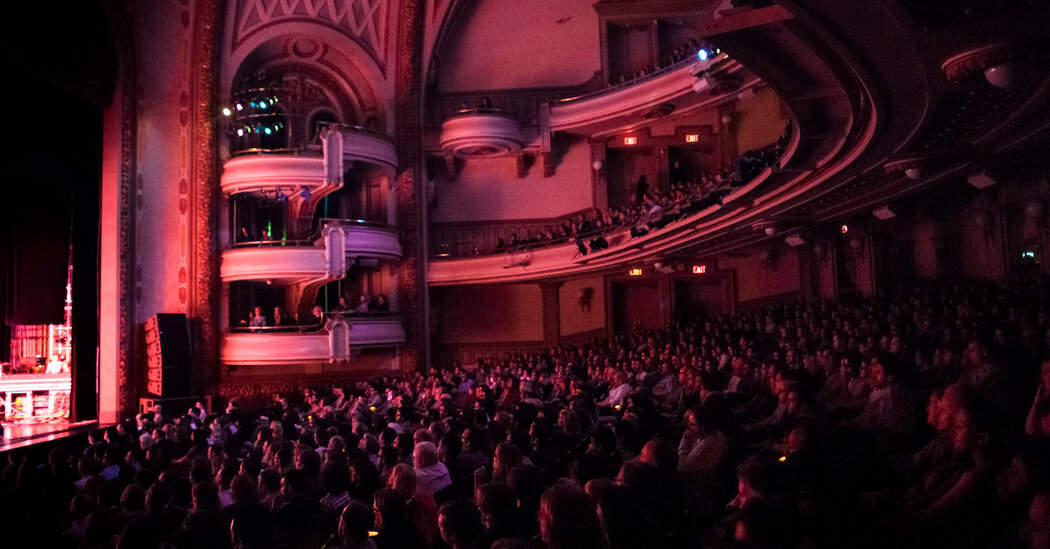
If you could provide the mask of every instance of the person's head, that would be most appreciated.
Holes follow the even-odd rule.
[[[307,475],[301,470],[293,469],[286,472],[281,478],[281,494],[288,499],[293,500],[303,496],[308,493],[309,488]]]
[[[438,523],[442,539],[452,547],[456,549],[476,546],[485,532],[485,527],[482,522],[481,513],[472,501],[462,499],[458,499],[446,503],[442,505],[439,512]]]
[[[192,491],[193,511],[200,511],[205,510],[214,511],[218,511],[221,507],[217,489],[214,483],[207,481],[202,481],[192,485]]]
[[[416,468],[424,468],[432,466],[438,463],[438,451],[436,446],[432,442],[426,441],[415,444],[413,451],[413,463]]]
[[[323,308],[320,306],[314,306],[312,310],[312,312],[313,316],[319,318],[323,317]]]
[[[377,530],[382,531],[388,528],[398,528],[405,525],[407,518],[407,499],[404,495],[397,491],[392,489],[379,489],[374,494],[374,503],[373,508],[375,515],[375,526]]]
[[[321,485],[325,492],[332,495],[338,495],[349,491],[351,483],[351,478],[349,469],[345,464],[334,462],[329,462],[320,468],[320,479]]]
[[[567,483],[559,483],[547,489],[541,498],[538,516],[541,537],[550,549],[571,549],[604,548],[604,539],[594,503],[584,490]]]
[[[388,480],[388,487],[398,491],[407,497],[411,497],[416,493],[418,485],[418,478],[413,468],[407,464],[401,463],[393,468]]]
[[[362,543],[368,539],[369,532],[373,527],[375,520],[375,515],[372,506],[357,500],[351,500],[342,511],[338,526],[338,536],[346,543]]]
[[[493,482],[483,485],[478,491],[478,502],[482,515],[482,520],[487,528],[491,529],[499,525],[508,525],[514,523],[517,506],[517,497],[513,489],[509,485],[498,482]]]

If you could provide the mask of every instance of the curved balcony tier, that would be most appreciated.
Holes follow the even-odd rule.
[[[323,157],[318,155],[308,156],[297,154],[267,154],[265,155],[241,156],[235,157],[226,162],[221,179],[221,188],[224,193],[230,195],[234,194],[285,189],[300,190],[305,187],[312,193],[318,192],[326,183],[325,176],[325,162]]]
[[[364,258],[395,261],[401,259],[402,251],[396,231],[392,226],[352,220],[328,220],[321,232],[321,237],[312,241],[273,241],[244,243],[223,252],[220,267],[220,277],[225,282],[252,280],[263,280],[281,284],[288,284],[344,277],[347,269],[354,261]]]
[[[561,100],[550,105],[550,131],[591,136],[624,129],[651,119],[673,113],[680,114],[701,108],[706,108],[732,97],[738,92],[758,85],[762,81],[738,63],[721,54],[705,61],[679,63],[638,81],[628,83],[581,96]]]
[[[350,361],[361,349],[380,348],[397,348],[405,343],[405,333],[401,319],[396,317],[372,318],[356,318],[332,317],[323,329],[312,331],[286,331],[289,329],[267,328],[242,329],[224,335],[221,342],[220,361],[225,364],[241,366],[264,365],[278,365]]]
[[[440,139],[441,150],[447,155],[453,155],[463,158],[498,157],[515,154],[521,150],[525,142],[518,121],[507,115],[491,109],[477,109],[460,112],[454,115],[442,124]]]
[[[324,193],[326,188],[335,189],[342,185],[345,172],[353,162],[362,162],[375,165],[393,177],[398,167],[398,159],[394,143],[384,135],[351,126],[331,125],[322,130],[322,147],[304,150],[253,151],[235,156],[225,163],[220,183],[222,191],[226,194],[286,190],[298,192],[305,188],[313,194]]]

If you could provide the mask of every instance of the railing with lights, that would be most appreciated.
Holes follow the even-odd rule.
[[[701,70],[708,70],[713,67],[719,62],[729,58],[720,49],[709,47],[699,48],[695,53],[673,63],[631,79],[621,82],[581,95],[565,98],[553,103],[561,105],[583,101],[596,97],[614,93],[680,70],[698,63],[701,65]]]

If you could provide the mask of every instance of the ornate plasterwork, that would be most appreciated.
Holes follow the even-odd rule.
[[[835,210],[848,208],[850,204],[885,193],[892,188],[915,183],[908,178],[899,177],[881,170],[874,170],[869,173],[853,179],[829,192],[808,201],[788,211],[783,215],[795,217],[826,215]]]
[[[235,48],[254,34],[271,26],[288,21],[306,21],[324,24],[334,29],[362,46],[380,67],[386,67],[389,0],[238,0],[235,13],[233,44]]]
[[[401,352],[401,365],[404,370],[415,370],[425,368],[426,342],[426,248],[423,237],[423,227],[425,211],[425,195],[421,183],[422,157],[420,96],[422,89],[421,39],[423,30],[424,4],[423,0],[403,0],[400,4],[399,17],[400,25],[398,39],[399,54],[396,70],[395,90],[398,157],[404,169],[397,179],[397,205],[401,245],[408,253],[398,267],[401,307],[406,335],[406,343]]]
[[[192,224],[193,246],[192,271],[194,276],[190,311],[196,328],[193,333],[198,337],[195,352],[197,390],[213,387],[217,379],[218,284],[217,251],[215,231],[218,189],[214,115],[215,50],[219,18],[219,0],[200,0],[197,5],[193,35],[193,48],[192,117],[194,121],[194,132],[191,136],[193,165],[193,205]]]
[[[930,125],[920,140],[912,148],[921,151],[957,151],[972,147],[999,127],[1026,104],[1032,98],[1038,84],[1030,84],[1010,89],[1000,89],[985,83],[945,95]]]
[[[131,316],[134,311],[134,293],[132,289],[132,266],[135,260],[131,233],[134,222],[133,193],[133,179],[135,171],[135,145],[137,138],[137,122],[136,63],[132,43],[130,26],[123,10],[113,8],[108,11],[117,39],[119,69],[121,90],[119,94],[120,102],[119,187],[118,196],[119,206],[118,239],[119,267],[118,282],[119,316],[116,376],[119,387],[132,387],[135,379],[131,365],[132,347],[131,327],[133,323]],[[118,415],[124,417],[137,408],[134,391],[118,391]]]

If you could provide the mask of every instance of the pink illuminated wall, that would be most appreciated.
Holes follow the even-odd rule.
[[[509,284],[488,286],[453,286],[432,289],[432,307],[438,311],[438,332],[435,339],[439,344],[538,341],[543,341],[543,316],[541,290],[537,284]]]
[[[453,38],[445,58],[440,60],[438,91],[445,92],[577,85],[589,80],[601,67],[598,17],[590,2],[555,0],[535,0],[524,2],[501,0],[481,0],[465,15],[469,17]]]
[[[471,160],[465,163],[455,181],[437,180],[437,200],[431,215],[431,222],[475,221],[556,217],[594,206],[591,179],[591,162],[589,145],[582,139],[567,145],[567,150],[559,158],[553,177],[544,177],[542,165],[534,164],[525,178],[517,178],[514,157]]]
[[[559,289],[559,312],[560,330],[563,337],[606,329],[606,313],[605,284],[602,276],[565,281]],[[585,302],[588,295],[590,302]]]

